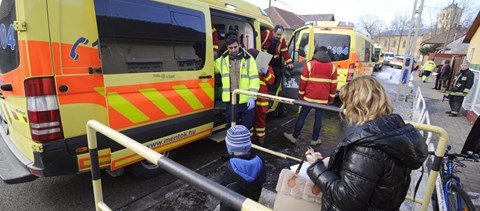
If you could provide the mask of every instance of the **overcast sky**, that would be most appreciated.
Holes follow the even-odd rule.
[[[388,25],[396,14],[402,14],[407,13],[409,18],[410,17],[414,4],[415,0],[272,0],[271,5],[298,14],[304,15],[309,14],[329,14],[333,13],[337,21],[347,21],[357,23],[357,21],[360,16],[369,14],[378,16]],[[452,3],[452,0],[424,0],[424,10],[422,16],[422,20],[427,26],[430,22],[430,16],[433,16],[432,10],[438,11]],[[269,0],[244,0],[252,3],[263,9],[267,8],[269,4]],[[480,9],[480,0],[467,0],[475,11],[475,16]],[[454,2],[464,1],[466,0],[457,0]],[[420,0],[418,0],[418,5],[420,4]]]

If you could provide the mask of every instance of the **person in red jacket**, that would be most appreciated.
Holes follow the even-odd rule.
[[[312,60],[308,61],[302,73],[299,90],[299,99],[305,101],[325,105],[333,103],[335,97],[337,85],[337,72],[335,67],[331,61],[327,52],[327,48],[322,45],[314,55]],[[287,133],[285,131],[284,136],[293,143],[296,143],[307,116],[311,108],[303,106],[296,121],[295,128],[293,134]],[[321,143],[319,136],[322,125],[322,110],[316,108],[314,127],[312,136],[311,145],[316,145]]]
[[[269,65],[274,68],[283,66],[283,64],[287,64],[288,68],[291,69],[293,68],[292,60],[290,55],[288,52],[288,47],[285,40],[283,35],[284,31],[284,27],[280,25],[276,25],[273,29],[268,30],[264,30],[261,32],[262,48],[263,51],[273,55],[273,57]]]
[[[266,114],[268,110],[268,104],[269,106],[268,100],[261,98],[257,98],[256,103],[254,110],[255,114],[254,115],[254,126],[258,142],[263,146],[265,138],[266,120]],[[259,68],[259,74],[260,84],[259,93],[268,94],[268,85],[274,84],[275,78],[274,73],[272,68],[269,65],[267,69],[263,67]],[[255,49],[252,48],[247,50],[255,59],[259,52]]]

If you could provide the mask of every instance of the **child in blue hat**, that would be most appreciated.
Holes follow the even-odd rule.
[[[219,183],[236,192],[253,200],[258,201],[261,193],[262,187],[265,182],[266,177],[263,159],[251,152],[251,145],[250,132],[244,125],[235,125],[227,130],[225,141],[228,153],[227,161],[223,164],[222,168],[223,174],[219,181]],[[220,207],[220,211],[229,210],[234,210],[221,202]]]

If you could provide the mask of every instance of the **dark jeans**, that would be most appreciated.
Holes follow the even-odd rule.
[[[451,110],[452,113],[454,114],[458,114],[460,111],[464,98],[463,96],[450,96],[449,103]]]
[[[438,75],[437,74],[435,82],[435,86],[434,89],[440,89],[442,86],[442,80],[440,80],[440,76]]]
[[[293,134],[293,138],[298,138],[303,127],[306,118],[308,114],[312,108],[308,107],[302,106],[300,113],[296,121],[295,128]],[[322,125],[322,110],[320,109],[315,109],[315,119],[313,131],[312,136],[312,140],[318,140]]]
[[[252,128],[254,123],[254,109],[248,110],[246,102],[242,104],[236,104],[236,110],[235,108],[236,116],[236,124],[241,125],[243,125],[248,129]],[[227,123],[226,128],[230,128],[231,124],[231,118],[232,108],[231,110],[232,105],[231,102],[227,102],[226,119]]]

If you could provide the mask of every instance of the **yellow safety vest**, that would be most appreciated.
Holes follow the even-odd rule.
[[[423,66],[422,70],[429,71],[431,72],[436,66],[436,65],[433,61],[429,61]]]
[[[258,71],[256,63],[252,56],[246,52],[242,50],[244,55],[240,63],[240,74],[239,89],[244,90],[255,92],[258,92],[260,84],[260,81],[258,75]],[[222,102],[228,102],[231,100],[230,83],[230,72],[229,63],[230,59],[227,51],[215,61],[215,73],[221,73],[222,89]],[[240,95],[239,103],[246,103],[251,96]]]

